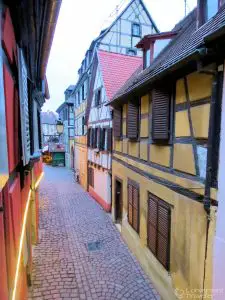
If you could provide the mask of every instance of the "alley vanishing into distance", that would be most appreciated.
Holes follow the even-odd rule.
[[[40,205],[39,243],[34,249],[33,272],[33,282],[30,294],[30,299],[40,300],[51,299],[88,299],[93,300],[97,299],[101,300],[132,299],[160,299],[152,284],[144,273],[139,264],[128,248],[122,240],[120,234],[117,230],[110,217],[74,180],[72,171],[65,168],[61,168],[45,166],[45,176],[40,187]]]

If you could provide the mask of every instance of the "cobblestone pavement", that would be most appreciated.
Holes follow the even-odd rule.
[[[40,187],[40,223],[39,225],[40,243],[35,247],[33,255],[33,274],[32,287],[30,291],[30,299],[40,300],[55,299],[78,299],[103,300],[132,299],[136,300],[143,299],[160,299],[152,284],[142,270],[139,264],[128,248],[122,240],[118,231],[114,225],[111,219],[93,199],[79,185],[74,182],[72,172],[64,168],[60,168],[45,166],[45,176]]]

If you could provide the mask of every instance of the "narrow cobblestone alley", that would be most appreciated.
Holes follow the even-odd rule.
[[[45,170],[45,176],[40,187],[40,229],[39,233],[40,237],[39,244],[35,247],[33,255],[33,283],[30,293],[30,299],[97,299],[102,300],[113,299],[160,299],[153,286],[144,273],[136,260],[122,240],[110,217],[101,208],[79,185],[74,182],[72,172],[64,168],[54,168],[46,165]]]

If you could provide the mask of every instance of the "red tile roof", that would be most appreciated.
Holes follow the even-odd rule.
[[[106,91],[106,95],[110,101],[116,93],[124,84],[130,77],[142,64],[142,57],[132,56],[98,50],[99,66],[102,73],[103,80]]]

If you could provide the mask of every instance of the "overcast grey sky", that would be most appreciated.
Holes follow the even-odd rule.
[[[71,84],[75,84],[78,77],[77,72],[84,57],[85,53],[93,39],[98,36],[101,30],[109,25],[112,20],[109,16],[118,4],[122,2],[121,0],[62,0],[62,4],[51,51],[47,71],[47,75],[51,98],[47,101],[43,108],[44,111],[51,110],[56,110],[59,105],[64,101],[64,90]],[[184,15],[184,0],[143,0],[146,6],[160,31],[166,31],[171,29]],[[196,5],[197,0],[187,0],[188,8],[188,12],[193,9]],[[131,0],[123,0],[125,6]]]

